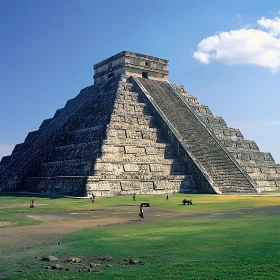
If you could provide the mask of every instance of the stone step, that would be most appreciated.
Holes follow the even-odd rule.
[[[174,151],[171,145],[164,144],[158,145],[156,144],[152,146],[142,145],[128,145],[104,144],[101,149],[102,155],[103,157],[106,154],[110,154],[113,156],[118,156],[126,154],[130,154],[139,156],[148,155],[157,155],[161,157],[169,158],[174,157]]]
[[[128,155],[124,155],[121,157],[115,158],[115,159],[107,157],[108,158],[102,156],[96,159],[96,162],[100,162],[109,163],[109,162],[114,163],[122,162],[129,163],[129,162],[134,163],[151,163],[160,164],[158,163],[167,164],[173,164],[174,162],[174,159],[168,159],[159,157],[155,155],[152,155],[144,157],[136,157],[138,156],[133,157]],[[175,162],[176,164],[180,164],[176,162]]]
[[[280,168],[279,164],[266,164],[268,163],[258,164],[257,165],[254,163],[248,163],[244,168],[249,172],[256,170],[263,170],[263,172],[265,172],[280,173]]]
[[[112,126],[111,123],[107,125],[107,129],[106,130],[107,134],[113,133],[117,133],[120,131],[125,131],[128,133],[142,132],[143,135],[146,131],[147,132],[155,134],[160,132],[161,130],[157,128],[153,127],[149,127],[144,125],[140,125],[133,127],[134,126],[121,127],[117,127],[117,128]]]
[[[249,173],[250,176],[256,180],[280,180],[280,174],[259,173]]]
[[[118,154],[118,155],[111,153],[102,153],[101,157],[99,158],[104,162],[120,162],[118,161],[129,162],[131,161],[136,162],[148,162],[146,161],[153,162],[161,162],[169,159],[173,160],[174,157],[172,156],[166,157],[162,154],[163,155],[141,154]]]
[[[86,149],[89,147],[98,147],[100,143],[100,140],[97,140],[93,141],[83,143],[71,144],[70,144],[58,146],[53,147],[52,149],[55,151],[68,150],[77,149],[81,148]]]
[[[48,176],[44,177],[27,177],[25,181],[25,185],[27,189],[31,192],[45,194],[43,193],[48,194],[75,196],[81,196],[81,192],[80,189],[84,182],[86,177],[82,176],[56,176],[54,177]]]
[[[157,139],[152,139],[134,138],[120,138],[116,136],[108,136],[107,139],[102,142],[104,143],[111,144],[115,143],[117,145],[129,145],[127,144],[136,145],[143,145],[152,146],[158,143],[165,143],[164,139],[156,138]]]
[[[58,153],[57,153],[48,154],[47,158],[44,161],[44,163],[53,162],[64,162],[70,160],[78,161],[81,162],[92,161],[95,157],[100,156],[100,150],[98,149],[93,150],[77,149],[78,150],[65,151]]]
[[[138,109],[139,111],[142,106],[142,111],[145,106],[146,106],[143,99],[139,96],[123,95],[117,95],[115,100],[114,107],[115,108],[126,108],[132,106],[136,107],[134,108],[140,108]]]
[[[139,93],[135,92],[120,90],[118,90],[116,96],[116,100],[131,101],[138,101],[139,95]]]
[[[182,96],[184,100],[190,104],[199,105],[199,102],[196,96],[188,94],[183,86],[175,84],[172,84],[175,88],[178,93]]]
[[[111,121],[117,122],[121,122],[133,124],[149,124],[154,118],[153,116],[149,115],[139,116],[135,116],[135,117],[130,115],[116,114],[116,113],[111,115]]]
[[[121,100],[116,100],[114,104],[114,110],[122,110],[134,112],[144,112],[146,105],[144,103],[140,103],[136,101],[132,102],[125,102]]]
[[[151,116],[145,116],[139,117],[141,116],[124,115],[120,115],[112,114],[111,117],[110,126],[120,128],[127,128],[125,129],[133,128],[142,127],[140,128],[151,127],[155,127],[156,123],[155,124],[155,119]]]
[[[215,129],[212,125],[212,130],[217,137],[218,139],[223,140],[233,140],[244,139],[243,135],[242,134],[239,129],[231,128],[221,128],[215,127]]]
[[[277,180],[258,179],[256,179],[256,182],[261,191],[265,191],[263,190],[269,191],[280,190],[280,180],[277,179]]]
[[[86,175],[91,169],[93,173],[93,167],[91,162],[87,161],[81,162],[73,160],[63,160],[65,161],[48,162],[42,163],[39,171],[37,175],[38,176],[44,176],[42,177],[49,176],[79,176]]]
[[[259,149],[255,141],[248,140],[242,139],[238,139],[234,140],[221,140],[221,141],[224,145],[224,146],[230,150],[232,148],[233,148],[232,151],[234,151],[234,147],[235,148],[239,150],[239,149],[245,151],[255,152],[255,151],[259,152]]]
[[[119,108],[114,108],[112,112],[112,114],[121,115],[129,116],[140,117],[150,116],[150,115],[147,109],[145,107],[142,111],[128,110],[123,109]]]
[[[210,117],[214,117],[208,106],[197,104],[190,104],[190,106],[192,109],[193,110],[200,116],[204,118]]]
[[[257,154],[249,153],[231,153],[239,163],[243,166],[247,166],[251,164],[260,165],[264,165],[264,164],[268,165],[272,165],[275,164],[274,160],[267,157],[262,153],[261,154],[255,153]]]
[[[243,188],[243,189],[239,187],[227,187],[223,188],[220,188],[220,191],[223,193],[231,194],[232,192],[232,194],[241,193],[247,194],[250,193],[255,193],[255,192],[251,190],[253,189],[247,188]]]
[[[175,162],[171,160],[165,160],[157,163],[153,161],[151,162],[106,162],[97,159],[95,165],[94,169],[96,174],[102,174],[119,175],[127,172],[131,174],[150,175],[150,174],[155,175],[186,175],[185,165],[179,162],[179,163]]]
[[[185,180],[186,181],[195,182],[192,175],[159,175],[155,172],[147,175],[134,173],[131,174],[127,172],[128,173],[123,173],[119,175],[111,174],[94,174],[93,178],[100,180],[136,180],[134,181],[141,180],[166,180],[177,181],[181,181]]]
[[[225,122],[222,117],[216,116],[211,117],[211,116],[200,115],[200,117],[204,122],[206,125],[214,129],[215,128],[226,129],[228,128],[226,123]]]
[[[156,125],[151,125],[150,122],[147,126],[147,124],[134,124],[118,122],[111,121],[109,125],[107,127],[115,129],[131,129],[135,130],[139,129],[144,130],[148,128],[154,128],[155,126]]]
[[[63,160],[59,161],[45,162],[41,163],[43,167],[44,166],[61,165],[70,165],[83,164],[87,164],[88,162],[89,161],[85,161],[69,160]]]
[[[149,153],[154,154],[153,149],[173,149],[171,144],[167,143],[163,143],[151,142],[149,146],[147,142],[141,143],[143,142],[140,142],[132,143],[132,142],[124,144],[117,143],[113,143],[106,140],[104,140],[103,143],[103,147],[107,147],[104,149],[110,149],[109,146],[111,147],[123,147],[127,146],[136,147],[143,147],[149,150],[148,154]],[[130,140],[132,139],[127,139]],[[113,149],[115,148],[111,148]]]
[[[142,181],[136,180],[100,180],[97,178],[91,177],[87,179],[87,187],[88,193],[93,193],[98,196],[109,195],[106,193],[121,194],[131,194],[135,193],[140,194],[148,194],[146,193],[155,194],[175,192],[179,192],[177,191],[192,193],[197,193],[196,184],[195,186],[194,182],[184,181],[154,180],[146,180]]]
[[[121,139],[129,138],[134,139],[136,139],[140,141],[144,139],[152,140],[156,142],[159,137],[160,139],[160,131],[154,128],[150,128],[142,129],[144,128],[134,129],[124,129],[114,128],[108,127],[106,131],[107,140],[112,139],[116,138]]]

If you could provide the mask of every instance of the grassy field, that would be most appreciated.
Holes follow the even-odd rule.
[[[257,212],[236,217],[218,218],[191,218],[191,214],[204,214],[237,211],[269,206],[278,206],[280,202],[280,197],[275,196],[201,195],[188,195],[176,194],[171,196],[167,204],[164,196],[137,196],[137,201],[150,202],[152,207],[179,213],[175,218],[150,222],[146,221],[86,229],[70,234],[64,234],[60,240],[62,244],[42,244],[28,250],[17,251],[0,258],[0,270],[4,271],[2,279],[111,279],[279,279],[280,271],[280,226],[278,213]],[[0,196],[0,221],[8,221],[19,226],[35,224],[39,222],[27,218],[20,212],[30,212],[34,209],[28,209],[29,196]],[[88,210],[94,207],[84,199],[36,197],[36,212],[53,211]],[[132,205],[132,196],[121,196],[112,198],[98,198],[94,206],[101,209]],[[37,256],[53,255],[57,257],[64,270],[45,270],[46,264],[38,261]],[[84,272],[84,267],[88,268],[90,263],[98,263],[100,256],[109,255],[113,258],[102,262],[97,268],[102,272]],[[70,256],[80,257],[83,263],[73,265],[61,261]],[[193,206],[182,206],[181,202],[183,198],[193,199]],[[132,258],[140,260],[138,264],[129,265],[127,260]]]

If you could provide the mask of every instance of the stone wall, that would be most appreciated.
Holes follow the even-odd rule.
[[[150,79],[166,81],[168,78],[168,61],[164,59],[159,58],[136,53],[133,52],[123,51],[94,65],[94,80],[96,84],[107,79],[113,76],[115,77],[120,74],[125,74],[129,76],[131,75],[135,76],[142,77],[143,73],[149,76]]]

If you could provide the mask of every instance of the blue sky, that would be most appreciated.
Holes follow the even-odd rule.
[[[93,64],[121,51],[126,50],[164,58],[169,60],[170,81],[184,86],[189,93],[197,96],[200,103],[209,106],[214,115],[222,116],[230,127],[239,128],[247,140],[255,140],[262,152],[271,152],[276,162],[280,164],[280,113],[279,109],[280,99],[280,6],[279,1],[258,1],[240,0],[231,1],[145,0],[139,1],[129,0],[110,0],[104,1],[90,0],[44,0],[0,0],[0,96],[1,100],[0,119],[0,157],[10,154],[15,144],[22,143],[29,132],[38,129],[43,120],[52,117],[56,110],[64,107],[67,100],[76,96],[82,88],[92,84]]]

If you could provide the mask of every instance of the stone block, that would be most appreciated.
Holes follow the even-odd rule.
[[[107,145],[103,145],[102,148],[102,153],[109,153],[120,154],[124,154],[124,146],[119,146]]]
[[[155,147],[147,147],[145,148],[146,150],[146,154],[151,155],[155,155],[159,153],[159,149],[158,149]]]
[[[165,165],[161,164],[150,164],[150,168],[151,172],[162,172],[167,170],[168,168],[170,171],[170,166]]]
[[[274,160],[271,154],[269,153],[263,153],[264,160],[266,161],[270,161],[274,162]]]
[[[145,174],[149,173],[150,171],[150,165],[148,164],[138,164],[138,166],[140,174],[144,173]]]
[[[89,193],[93,192],[97,195],[96,191],[102,191],[113,192],[120,191],[120,182],[116,182],[108,180],[109,181],[101,181],[92,179],[88,179],[87,182],[86,186]]]
[[[129,164],[123,164],[124,171],[129,172],[135,172],[139,170],[139,168],[137,164],[127,163]]]
[[[250,149],[254,149],[259,150],[259,149],[255,141],[250,141],[249,144]]]
[[[119,163],[101,162],[96,162],[95,166],[95,170],[105,172],[114,172],[115,174],[119,174],[123,172],[124,171],[123,164]]]
[[[139,191],[144,193],[148,193],[153,191],[153,182],[151,181],[121,181],[121,190],[124,191],[131,191],[132,193],[137,190],[139,193]]]
[[[148,118],[138,118],[137,121],[139,125],[144,125],[149,126],[149,125],[151,121],[151,117],[150,119]]]
[[[112,138],[110,137],[117,138],[126,138],[126,132],[125,130],[117,129],[108,129],[107,132],[107,138]]]
[[[258,173],[262,172],[262,168],[256,167],[245,167],[245,170],[249,173]]]
[[[117,111],[117,109],[124,110],[124,103],[116,103],[115,102],[114,107],[115,110],[113,111]]]
[[[143,139],[148,139],[155,140],[157,139],[157,135],[156,132],[148,131],[143,131]]]
[[[143,147],[129,146],[125,146],[125,153],[128,154],[141,154],[141,155],[145,154],[145,148]]]
[[[123,109],[126,111],[133,112],[137,111],[135,109],[135,105],[127,104],[123,104]]]
[[[142,133],[141,131],[127,130],[126,131],[127,138],[140,139],[144,138],[142,137]]]
[[[179,191],[182,182],[178,181],[174,181],[164,180],[165,181],[161,180],[163,181],[154,181],[154,189],[157,190],[175,191]]]

